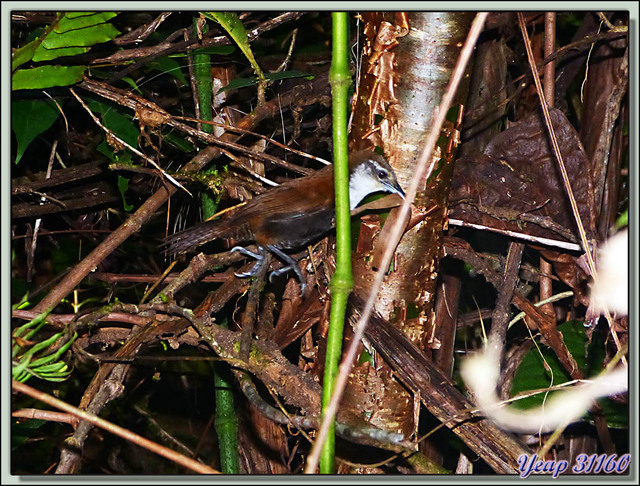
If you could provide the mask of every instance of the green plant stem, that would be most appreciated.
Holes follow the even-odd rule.
[[[213,117],[213,97],[212,93],[211,56],[207,54],[195,54],[193,57],[193,67],[195,78],[196,95],[198,99],[200,110],[199,118],[206,121],[212,121]],[[201,130],[208,133],[212,133],[213,129],[212,125],[206,124],[201,124]],[[206,32],[206,23],[202,30]]]
[[[226,474],[239,474],[238,431],[238,420],[235,409],[233,381],[230,375],[227,365],[221,363],[214,366],[215,404],[216,408],[215,415],[215,428],[217,436],[220,454],[220,467],[222,472]],[[198,99],[200,110],[199,118],[205,121],[212,121],[213,116],[212,78],[211,73],[210,56],[205,54],[198,54],[193,56],[193,69],[195,80],[195,95]],[[204,191],[201,196],[203,215],[205,220],[213,216],[216,210],[215,201]],[[213,133],[212,125],[202,124],[201,129],[208,133]],[[203,33],[207,31],[206,23],[203,27]]]
[[[215,402],[216,406],[215,427],[218,439],[220,454],[220,469],[225,474],[239,474],[238,431],[238,419],[235,410],[233,391],[233,381],[227,365],[221,363],[215,365],[214,379],[215,387]]]
[[[325,364],[322,405],[324,409],[329,403],[335,387],[339,361],[342,349],[343,331],[347,300],[353,286],[353,278],[351,266],[350,218],[349,191],[347,112],[348,95],[351,79],[348,63],[349,48],[348,43],[348,17],[346,12],[334,12],[332,16],[333,22],[333,43],[332,62],[329,78],[332,91],[333,105],[333,134],[337,248],[336,271],[331,281],[331,290],[332,298]],[[320,472],[324,474],[335,473],[335,423],[333,423],[323,445],[320,461]]]
[[[193,67],[195,90],[195,95],[198,99],[199,113],[196,114],[201,120],[208,121],[213,121],[213,86],[211,70],[211,56],[207,54],[195,54],[193,57]],[[204,220],[208,219],[214,215],[217,209],[217,205],[215,200],[211,195],[206,192],[202,192],[200,196]],[[200,129],[207,133],[213,133],[213,126],[209,124],[200,124]],[[208,31],[208,24],[203,24],[202,31],[203,34]],[[194,21],[194,31],[197,20]]]

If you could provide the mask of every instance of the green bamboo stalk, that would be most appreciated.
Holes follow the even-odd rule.
[[[349,199],[348,142],[347,121],[348,95],[351,79],[348,63],[349,50],[348,43],[348,17],[346,12],[333,12],[332,16],[333,22],[333,40],[332,63],[329,76],[333,101],[333,132],[337,249],[336,270],[331,282],[331,290],[332,298],[325,364],[322,405],[324,410],[328,405],[334,390],[342,348],[344,321],[348,297],[353,287],[353,278],[351,264],[350,212]],[[320,473],[325,474],[335,473],[335,424],[333,422],[323,446],[320,461]]]
[[[220,470],[226,474],[240,474],[239,461],[238,419],[235,411],[233,381],[227,365],[221,363],[214,366],[215,406],[215,428],[218,439],[220,455]],[[213,121],[213,109],[212,82],[210,56],[206,54],[195,54],[193,58],[193,69],[195,81],[195,94],[198,98],[200,109],[199,118],[205,121]],[[210,218],[216,211],[215,200],[203,191],[201,198],[204,220]],[[201,129],[208,133],[213,133],[213,126],[208,124],[202,124]],[[206,23],[203,28],[203,34],[207,28]]]
[[[213,100],[212,87],[213,85],[211,71],[211,56],[207,54],[193,54],[193,68],[195,80],[195,91],[198,99],[200,110],[199,118],[206,121],[212,121],[213,117]],[[202,124],[201,130],[208,133],[213,133],[213,126],[208,124]],[[203,35],[208,29],[206,24],[202,27]]]
[[[209,121],[213,121],[213,84],[211,72],[211,56],[207,54],[193,54],[193,67],[195,90],[195,95],[198,99],[199,113],[195,114],[202,120]],[[216,201],[208,192],[201,192],[201,205],[203,209],[203,219],[208,219],[215,214],[217,207]],[[205,132],[209,133],[213,133],[213,126],[209,124],[201,124],[200,129]],[[202,27],[202,34],[208,32],[208,25],[204,24]],[[197,18],[194,22],[194,30],[197,22]]]
[[[218,437],[218,442],[220,454],[220,470],[225,474],[240,474],[239,459],[238,421],[234,401],[234,389],[232,385],[233,381],[228,365],[224,365],[216,362],[214,370],[215,400],[216,409],[214,426]]]

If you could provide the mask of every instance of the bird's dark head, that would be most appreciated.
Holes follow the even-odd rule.
[[[398,183],[394,171],[384,157],[372,151],[359,151],[349,155],[350,181],[349,180],[350,200],[350,204],[352,211],[367,195],[377,192],[386,192],[395,193],[404,198],[405,196],[404,192]]]

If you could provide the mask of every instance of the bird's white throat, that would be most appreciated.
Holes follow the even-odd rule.
[[[370,172],[364,164],[361,164],[351,173],[349,183],[349,189],[350,209],[352,210],[367,196],[372,193],[383,189],[379,181],[371,176]]]

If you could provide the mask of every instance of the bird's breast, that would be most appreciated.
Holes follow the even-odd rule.
[[[320,207],[309,211],[273,214],[261,220],[259,225],[254,228],[255,240],[259,245],[272,245],[282,249],[294,249],[302,247],[327,233],[333,226],[335,211],[333,205]]]

